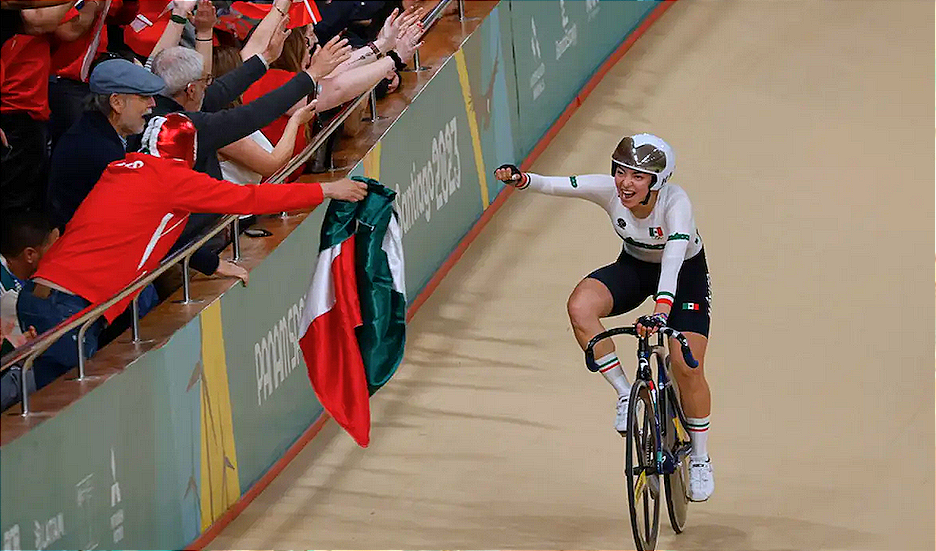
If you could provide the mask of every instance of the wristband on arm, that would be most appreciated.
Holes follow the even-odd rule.
[[[397,71],[401,71],[406,68],[406,63],[403,62],[399,56],[394,50],[389,50],[386,55],[391,58],[394,62],[395,67]]]
[[[381,53],[379,49],[373,41],[367,43],[367,47],[369,47],[373,52],[377,58],[378,59],[382,58],[385,54]]]

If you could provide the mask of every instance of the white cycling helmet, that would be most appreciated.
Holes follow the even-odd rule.
[[[655,179],[649,190],[654,191],[661,189],[671,176],[675,167],[675,156],[671,147],[662,139],[652,134],[642,133],[624,137],[619,143],[612,155],[612,176],[615,170],[615,165],[620,165],[634,170],[651,174]]]

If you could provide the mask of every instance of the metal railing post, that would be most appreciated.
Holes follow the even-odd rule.
[[[235,216],[231,224],[232,237],[233,261],[236,262],[241,259],[241,253],[239,240],[240,228],[240,217]]]
[[[464,0],[458,0],[458,18],[461,23],[465,20],[465,5]]]
[[[180,302],[183,304],[188,304],[192,302],[191,297],[189,276],[189,272],[190,256],[186,256],[182,261],[183,281],[183,301]]]
[[[26,375],[31,368],[34,360],[38,355],[31,355],[25,362],[21,371],[21,416],[25,417],[29,415],[29,395]]]
[[[85,353],[84,338],[87,328],[92,324],[94,320],[89,320],[82,324],[78,332],[77,339],[77,344],[79,367],[79,376],[78,380],[85,380]]]
[[[140,335],[140,331],[139,320],[140,316],[139,307],[138,301],[139,295],[133,298],[131,305],[132,307],[132,343],[141,343]]]
[[[367,120],[372,123],[378,121],[377,108],[377,101],[375,89],[372,88],[369,94],[369,102],[370,116]]]
[[[430,67],[425,67],[421,65],[419,52],[420,51],[416,50],[413,55],[412,67],[408,66],[401,71],[406,72],[410,72],[417,73],[427,71]]]

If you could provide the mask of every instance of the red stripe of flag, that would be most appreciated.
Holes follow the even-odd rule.
[[[318,312],[299,341],[308,369],[310,380],[320,403],[337,422],[363,447],[368,446],[370,426],[369,391],[361,351],[358,344],[355,328],[362,325],[362,321],[355,268],[355,235],[336,245],[341,247],[339,254],[322,276],[330,279],[334,290],[335,304],[326,312]],[[328,284],[319,288],[321,292],[327,293]],[[307,300],[314,300],[311,295],[315,288],[315,283]],[[321,252],[322,256],[335,248]]]

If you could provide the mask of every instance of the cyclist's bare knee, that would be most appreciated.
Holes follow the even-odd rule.
[[[681,381],[685,380],[690,382],[697,380],[704,379],[704,360],[700,358],[696,358],[699,363],[698,367],[694,368],[689,368],[684,359],[676,353],[671,355],[671,368],[674,373],[679,379]]]
[[[686,364],[681,352],[681,347],[675,339],[670,339],[671,361],[671,366],[676,376],[690,384],[696,381],[703,381],[705,377],[704,373],[705,353],[707,345],[707,339],[702,335],[695,333],[685,332],[684,334],[689,342],[693,357],[697,360],[699,364],[697,368],[691,368]]]
[[[601,282],[587,277],[579,283],[573,291],[568,300],[567,309],[573,327],[582,328],[592,325],[597,322],[603,317],[607,316],[613,306],[613,298],[607,288]]]

